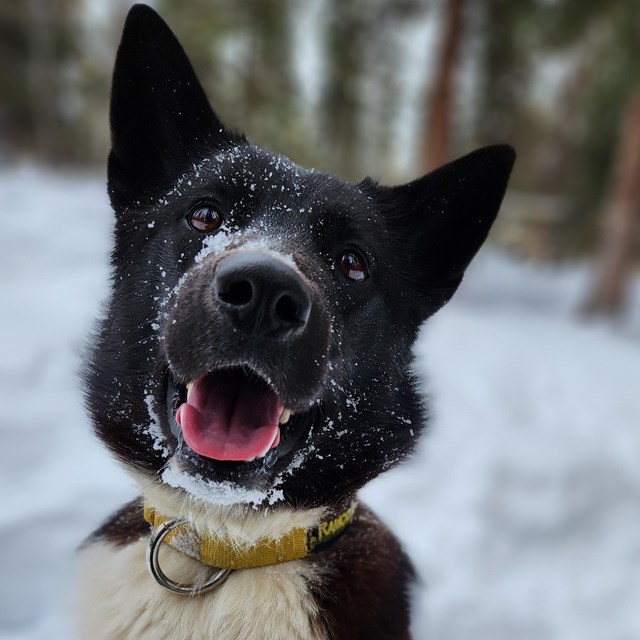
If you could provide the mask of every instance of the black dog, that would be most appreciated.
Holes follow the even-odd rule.
[[[214,114],[182,48],[163,21],[148,7],[137,5],[128,16],[115,64],[111,109],[112,148],[108,168],[108,188],[116,218],[111,295],[86,372],[87,401],[97,433],[140,484],[141,498],[120,510],[84,546],[80,631],[82,638],[191,639],[410,638],[408,594],[413,569],[396,540],[364,505],[353,502],[358,488],[411,453],[425,421],[425,411],[410,370],[411,348],[422,322],[451,298],[498,212],[515,156],[508,146],[486,147],[409,184],[387,188],[367,179],[357,185],[297,166],[286,158],[251,145],[244,137],[225,128]]]

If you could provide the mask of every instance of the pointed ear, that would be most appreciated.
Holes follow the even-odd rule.
[[[485,240],[498,213],[515,159],[515,151],[508,144],[482,148],[405,185],[383,189],[383,196],[391,227],[403,237],[408,248],[407,259],[411,261],[404,269],[412,283],[419,289],[425,306],[422,315],[428,315],[447,302],[460,284],[465,270]]]
[[[116,58],[112,87],[110,117],[112,146],[108,166],[109,193],[115,210],[139,200],[144,201],[150,193],[169,184],[180,175],[188,161],[243,139],[226,131],[211,108],[205,94],[183,49],[169,28],[156,12],[146,5],[134,5],[128,14]]]

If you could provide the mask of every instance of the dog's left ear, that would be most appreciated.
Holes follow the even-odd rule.
[[[226,130],[212,109],[185,52],[168,26],[152,8],[138,3],[129,11],[116,57],[112,85],[110,115],[112,145],[108,167],[109,194],[115,210],[132,205],[171,184],[181,175],[184,169],[203,155],[239,141],[243,137]]]
[[[410,183],[394,187],[378,187],[378,197],[382,200],[391,228],[401,237],[406,248],[404,271],[410,281],[422,294],[423,307],[421,315],[426,317],[448,301],[460,284],[465,270],[485,240],[498,213],[515,159],[515,151],[508,144],[481,148]]]

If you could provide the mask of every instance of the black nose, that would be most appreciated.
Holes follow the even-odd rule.
[[[303,328],[309,318],[311,311],[311,299],[304,280],[294,268],[282,260],[267,253],[239,249],[222,259],[216,267],[213,279],[213,294],[223,312],[234,328],[253,335],[284,338]]]

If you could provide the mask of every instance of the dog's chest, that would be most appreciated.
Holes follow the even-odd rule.
[[[97,542],[82,551],[78,604],[79,638],[101,640],[198,640],[202,639],[233,640],[247,639],[264,640],[322,640],[326,637],[316,622],[318,611],[309,587],[320,578],[312,564],[298,561],[272,567],[234,572],[219,590],[196,597],[187,597],[171,594],[158,586],[148,572],[145,560],[146,539],[123,547],[117,547],[105,542]],[[169,551],[163,561],[163,568],[170,576],[187,581],[192,580],[196,572],[209,572],[206,568],[177,552]]]

